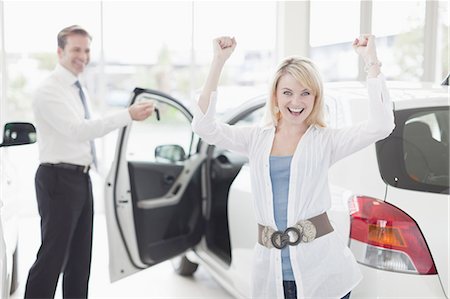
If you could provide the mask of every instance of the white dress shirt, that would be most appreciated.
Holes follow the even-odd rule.
[[[48,78],[43,81],[37,89],[34,95],[33,102],[33,109],[37,133],[37,139],[39,146],[39,158],[41,163],[68,163],[80,165],[90,165],[93,159],[89,141],[90,140],[103,136],[113,130],[125,126],[131,122],[131,118],[127,109],[106,117],[95,119],[85,119],[85,114],[83,105],[79,94],[79,90],[74,83],[79,79],[65,68],[58,63],[55,69]],[[89,106],[89,98],[87,92],[83,90]]]
[[[299,220],[307,219],[327,211],[331,206],[331,200],[328,181],[328,169],[335,162],[371,144],[388,136],[394,128],[394,120],[391,103],[383,75],[368,80],[369,107],[370,111],[368,120],[354,126],[340,129],[322,128],[318,126],[310,126],[299,142],[292,158],[290,173],[287,225],[292,226]],[[248,157],[257,223],[276,227],[273,210],[273,197],[269,168],[269,158],[275,134],[275,127],[271,125],[264,127],[237,127],[218,122],[215,118],[216,94],[213,92],[207,112],[204,115],[197,105],[194,109],[193,130],[206,142],[240,153]],[[309,243],[301,243],[297,246],[289,246],[290,258],[297,288],[297,298],[341,298],[354,288],[363,277],[352,253],[336,230]],[[257,243],[255,247],[252,278],[252,298],[284,298],[282,279],[281,250],[269,249]]]

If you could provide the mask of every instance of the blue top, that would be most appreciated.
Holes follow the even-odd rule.
[[[270,174],[272,185],[273,198],[274,216],[277,229],[283,231],[287,228],[287,216],[288,198],[290,174],[290,167],[292,156],[270,156]],[[295,281],[289,256],[289,246],[287,246],[281,250],[283,280],[288,280]]]

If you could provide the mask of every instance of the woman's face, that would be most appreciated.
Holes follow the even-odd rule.
[[[310,115],[312,110],[313,110],[315,98],[313,91],[303,86],[293,77],[289,74],[281,76],[278,83],[276,93],[276,102],[281,114],[280,123],[283,123],[295,125],[303,125],[306,118]]]

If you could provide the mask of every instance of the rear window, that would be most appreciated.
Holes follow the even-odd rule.
[[[427,108],[404,110],[395,112],[395,116],[396,128],[389,137],[384,140],[377,142],[377,155],[380,168],[381,174],[385,182],[393,186],[406,189],[449,194],[449,107],[435,107],[433,108]]]

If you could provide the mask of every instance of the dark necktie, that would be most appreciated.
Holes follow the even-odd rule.
[[[90,113],[88,107],[87,108],[86,98],[81,85],[79,81],[75,81],[75,86],[77,86],[79,90],[79,95],[84,109],[85,115],[85,119],[90,119]],[[91,153],[93,159],[93,163],[96,168],[97,168],[97,161],[95,145],[94,140],[89,140],[90,143]]]

